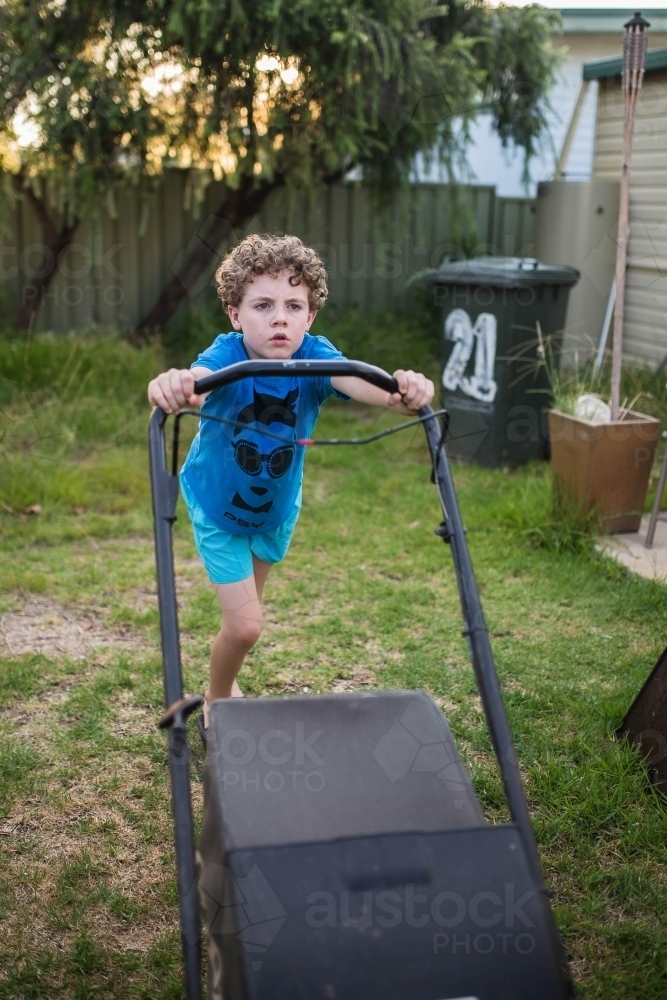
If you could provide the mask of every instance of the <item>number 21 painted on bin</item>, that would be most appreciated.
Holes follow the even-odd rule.
[[[496,317],[488,313],[480,313],[473,327],[469,314],[464,310],[457,307],[446,316],[444,331],[446,339],[455,343],[443,373],[442,380],[444,388],[453,391],[460,389],[467,395],[482,402],[492,403],[498,389],[493,377],[496,351],[497,323]],[[471,356],[474,342],[476,342],[474,373],[469,377],[464,374]]]

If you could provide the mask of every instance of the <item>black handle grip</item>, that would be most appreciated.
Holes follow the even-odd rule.
[[[195,381],[195,393],[200,394],[211,391],[248,376],[309,376],[313,377],[332,376],[353,376],[358,377],[390,393],[398,392],[397,381],[381,369],[359,361],[293,360],[277,361],[249,360],[236,363]]]

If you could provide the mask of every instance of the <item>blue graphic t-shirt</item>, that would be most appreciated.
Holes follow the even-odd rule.
[[[246,535],[273,530],[289,518],[294,508],[301,485],[305,448],[296,444],[296,439],[311,437],[322,404],[332,393],[344,399],[349,398],[333,389],[329,377],[247,377],[209,393],[200,411],[235,422],[234,427],[203,419],[183,467],[182,473],[200,505],[208,515],[226,531]],[[192,366],[214,371],[249,358],[240,332],[220,335]],[[306,334],[302,346],[291,356],[295,360],[344,360],[344,356],[325,338]],[[283,441],[267,435],[265,431],[278,435]]]

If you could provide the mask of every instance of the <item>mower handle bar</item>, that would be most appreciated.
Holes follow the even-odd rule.
[[[314,377],[331,376],[353,376],[358,377],[390,393],[399,392],[397,381],[381,369],[360,361],[290,360],[281,361],[250,360],[238,362],[197,380],[194,385],[196,395],[212,391],[245,377],[254,376],[310,376]]]

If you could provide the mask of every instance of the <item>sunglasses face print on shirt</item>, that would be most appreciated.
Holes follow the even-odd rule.
[[[238,468],[250,478],[262,477],[265,483],[267,474],[270,480],[280,481],[290,470],[294,462],[296,451],[295,444],[281,444],[274,439],[264,438],[260,429],[276,423],[295,430],[297,421],[296,404],[299,394],[299,388],[293,388],[282,398],[253,390],[253,401],[242,409],[236,418],[237,424],[233,436],[234,459]],[[245,514],[226,512],[225,516],[245,527],[260,528],[264,522],[255,519],[271,511],[276,496],[271,497],[271,490],[268,486],[248,485],[248,491],[236,490],[230,505]],[[257,438],[267,443],[266,451],[262,450]]]

